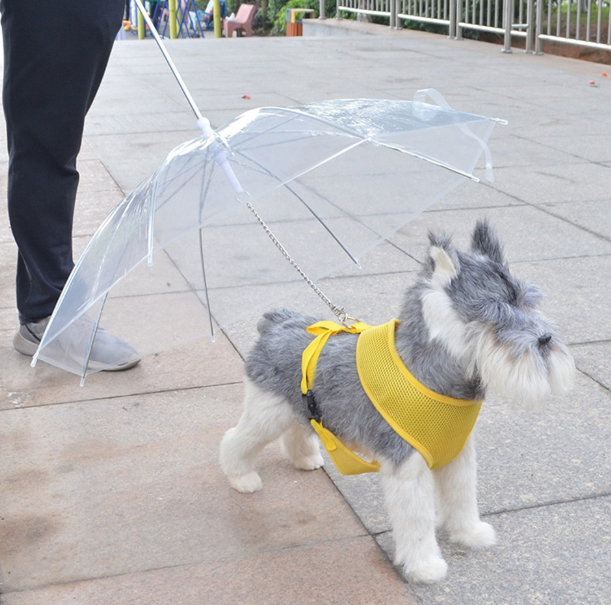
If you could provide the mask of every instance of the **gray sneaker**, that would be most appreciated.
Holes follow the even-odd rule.
[[[101,328],[97,328],[96,334],[89,361],[89,369],[93,371],[120,371],[128,369],[138,364],[141,358],[137,351],[122,339],[110,334]],[[50,318],[48,317],[36,322],[32,322],[21,325],[13,340],[14,347],[19,353],[32,357],[36,352]]]

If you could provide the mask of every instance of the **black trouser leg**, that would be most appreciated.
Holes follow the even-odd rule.
[[[122,20],[124,0],[1,0],[5,68],[3,96],[9,153],[8,204],[11,228],[19,249],[17,272],[17,305],[21,323],[43,318],[51,314],[72,267],[72,231],[74,204],[79,177],[76,167],[76,158],[80,149],[85,117],[101,82],[114,41]]]

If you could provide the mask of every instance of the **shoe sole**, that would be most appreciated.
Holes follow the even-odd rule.
[[[14,347],[20,354],[32,357],[35,354],[38,347],[38,343],[31,342],[23,337],[20,332],[16,332],[13,342]]]
[[[25,356],[33,357],[38,349],[38,343],[33,343],[22,336],[20,332],[17,332],[13,340],[13,344],[16,351]],[[115,367],[105,367],[101,368],[94,362],[89,363],[89,369],[93,371],[98,371],[117,372],[127,370],[133,367],[139,363],[141,359],[139,358]]]

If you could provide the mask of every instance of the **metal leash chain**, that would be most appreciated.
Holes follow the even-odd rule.
[[[267,225],[255,209],[250,202],[246,202],[246,206],[252,213],[263,228],[266,233],[278,249],[286,259],[310,287],[323,301],[330,309],[337,318],[344,324],[348,321],[354,321],[354,318],[348,316],[344,308],[338,308],[302,270]]]

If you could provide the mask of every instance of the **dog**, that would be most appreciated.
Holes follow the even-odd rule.
[[[487,220],[477,221],[468,251],[458,251],[445,233],[430,233],[428,255],[414,284],[407,289],[394,333],[396,351],[414,379],[441,397],[480,403],[489,391],[532,409],[552,394],[570,390],[576,366],[567,348],[539,309],[542,297],[536,286],[518,280],[511,274],[500,239]],[[476,498],[476,462],[472,433],[468,433],[461,451],[450,461],[435,469],[419,450],[396,431],[386,417],[374,406],[362,383],[356,361],[359,334],[341,333],[330,337],[320,353],[310,394],[315,400],[315,410],[329,431],[352,449],[378,460],[384,496],[395,545],[395,563],[410,582],[433,583],[442,580],[448,571],[434,534],[437,527],[444,527],[451,541],[472,548],[487,548],[497,543],[493,526],[480,520]],[[296,468],[310,471],[323,465],[319,441],[311,425],[312,415],[300,388],[303,351],[315,337],[305,329],[318,321],[284,309],[265,314],[258,324],[260,338],[246,359],[244,411],[237,425],[225,433],[220,446],[220,464],[232,487],[247,494],[263,488],[254,465],[257,454],[269,443],[280,437],[283,451]]]

